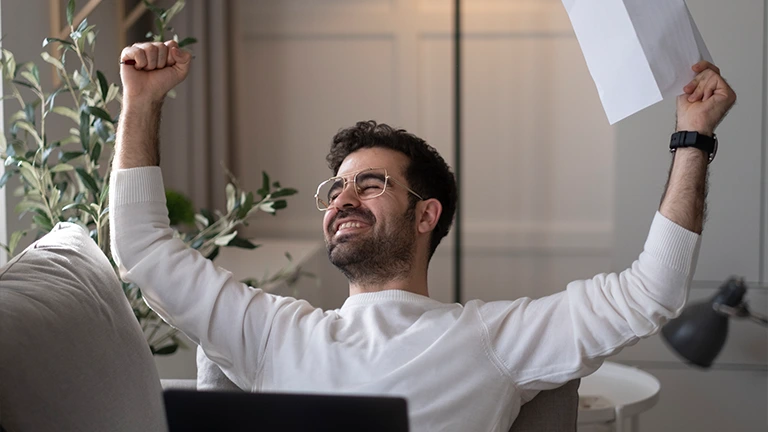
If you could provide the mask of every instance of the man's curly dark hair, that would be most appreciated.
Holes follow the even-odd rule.
[[[358,122],[355,126],[343,129],[334,136],[330,151],[326,158],[329,167],[336,175],[345,158],[359,149],[381,147],[404,153],[411,161],[405,171],[406,179],[412,189],[421,195],[424,199],[435,198],[442,204],[442,212],[431,237],[429,258],[431,258],[442,239],[448,234],[456,211],[457,191],[455,176],[445,161],[436,150],[422,139],[402,129],[397,129],[385,124],[378,124],[372,120]],[[417,201],[416,197],[409,195],[411,199],[411,208],[415,207]]]

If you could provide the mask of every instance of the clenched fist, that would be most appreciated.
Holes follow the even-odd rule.
[[[133,102],[144,103],[150,103],[162,101],[167,92],[183,81],[189,72],[192,58],[191,54],[180,49],[175,41],[155,42],[139,43],[123,49],[120,59],[122,63],[133,60],[135,64],[122,64],[121,69],[121,78],[123,86],[123,97]]]
[[[709,136],[713,135],[716,127],[723,119],[736,101],[736,94],[722,77],[719,68],[706,61],[702,61],[691,67],[697,74],[693,81],[684,87],[684,94],[678,97],[677,104],[677,131],[695,131]]]

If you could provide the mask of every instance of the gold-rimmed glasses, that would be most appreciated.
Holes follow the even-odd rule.
[[[319,184],[315,197],[317,207],[321,212],[333,207],[335,200],[342,192],[350,182],[355,185],[354,190],[359,200],[368,200],[376,198],[384,194],[390,181],[402,187],[415,196],[420,200],[424,200],[421,196],[401,182],[389,176],[386,168],[368,168],[363,170],[343,176],[339,176],[333,177]],[[351,181],[348,177],[353,174]]]

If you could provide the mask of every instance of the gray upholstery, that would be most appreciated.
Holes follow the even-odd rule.
[[[49,233],[20,254],[0,270],[0,425],[10,432],[44,431],[161,431],[166,429],[159,378],[152,356],[111,265],[83,228],[72,224],[59,224]]]
[[[529,402],[523,405],[518,416],[509,432],[575,432],[577,428],[578,406],[578,391],[580,380],[574,380],[556,389],[541,392]]]

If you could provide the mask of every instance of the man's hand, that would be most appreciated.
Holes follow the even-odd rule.
[[[703,60],[692,67],[693,71],[698,74],[693,81],[684,87],[684,94],[677,98],[677,131],[695,131],[709,136],[713,135],[716,127],[723,119],[736,101],[736,95],[725,80],[721,77],[719,68]]]
[[[113,161],[113,169],[125,169],[160,165],[159,131],[162,103],[167,92],[184,80],[189,72],[192,56],[188,53],[180,50],[176,42],[169,41],[164,43],[157,42],[136,44],[123,50],[121,54],[121,63],[130,60],[136,61],[134,65],[123,64],[121,68],[121,77],[123,85],[123,104],[117,133],[115,157]]]
[[[135,65],[123,64],[121,68],[121,77],[123,85],[123,98],[142,103],[154,103],[162,101],[167,92],[183,81],[188,74],[192,58],[191,54],[180,49],[175,41],[168,41],[164,43],[158,42],[139,43],[122,50],[120,61],[135,60]]]

